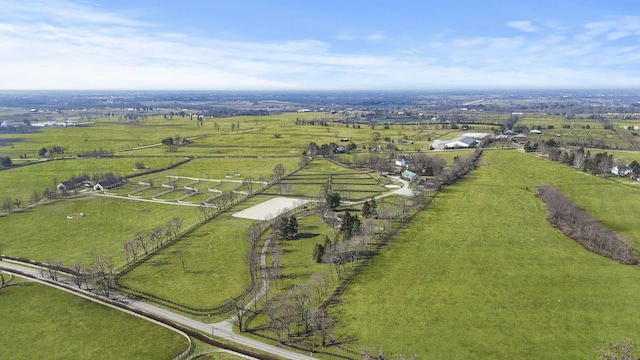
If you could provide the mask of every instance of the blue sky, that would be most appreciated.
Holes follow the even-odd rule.
[[[640,2],[627,0],[571,1],[556,0],[482,1],[333,0],[313,1],[257,0],[163,1],[83,0],[0,0],[0,89],[225,90],[438,90],[619,88],[640,89]]]

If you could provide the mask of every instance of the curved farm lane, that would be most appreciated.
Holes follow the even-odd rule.
[[[403,186],[399,188],[392,191],[375,196],[374,199],[378,199],[390,196],[394,194],[399,195],[406,196],[410,196],[413,194],[413,190],[410,189],[410,184],[408,181],[404,180],[397,176],[388,176],[395,181],[403,184]],[[347,201],[343,201],[342,203],[348,205],[352,205],[361,204],[369,200],[363,200],[359,201],[353,201],[355,202]]]
[[[214,336],[236,344],[243,347],[249,348],[271,354],[280,358],[295,360],[314,360],[315,358],[297,353],[233,333],[233,321],[229,320],[214,324],[209,324],[197,321],[161,308],[118,294],[113,294],[111,299],[131,307],[164,319],[202,332],[208,334],[213,333]],[[0,270],[11,273],[26,274],[38,281],[43,278],[40,273],[39,269],[25,263],[3,259],[0,262]],[[72,280],[64,274],[59,274],[59,281],[53,281],[49,278],[42,282],[43,284],[57,288],[78,296],[87,297],[81,293],[85,291],[75,289]],[[56,286],[55,283],[59,283],[63,286]],[[122,308],[114,307],[117,309],[124,311]],[[96,292],[91,292],[94,297]],[[106,302],[102,304],[109,305]]]

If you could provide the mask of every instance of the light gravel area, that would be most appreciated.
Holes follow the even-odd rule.
[[[234,214],[232,215],[235,217],[258,220],[268,220],[277,216],[287,211],[300,206],[301,206],[309,201],[307,200],[296,198],[291,198],[278,197],[269,200]]]

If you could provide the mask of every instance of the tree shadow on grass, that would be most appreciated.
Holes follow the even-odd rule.
[[[298,233],[294,239],[292,240],[302,240],[316,237],[320,236],[320,234],[314,233]]]
[[[158,259],[156,260],[148,260],[147,263],[148,264],[152,266],[164,266],[170,263],[169,262],[167,259]]]

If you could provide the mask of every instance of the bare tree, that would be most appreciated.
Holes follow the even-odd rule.
[[[175,236],[176,238],[182,231],[183,223],[183,219],[178,217],[175,217],[173,220],[173,225]]]
[[[163,245],[162,242],[162,232],[163,232],[162,228],[155,228],[150,231],[150,232],[148,237],[151,242],[156,248]]]
[[[247,239],[248,241],[251,245],[251,247],[255,249],[258,245],[260,241],[262,236],[262,232],[261,225],[258,221],[250,227],[248,231],[249,235]]]
[[[125,256],[127,263],[130,263],[132,256],[130,248],[131,242],[132,241],[125,241],[122,243],[122,247],[125,254]]]
[[[282,275],[282,271],[280,262],[282,257],[283,253],[282,249],[276,244],[273,251],[271,258],[271,266],[273,277],[274,282],[276,286],[276,289],[278,289],[278,280]]]
[[[259,264],[259,256],[254,247],[250,248],[247,254],[247,260],[249,268],[251,280],[251,286],[255,286]]]
[[[312,275],[312,278],[316,292],[316,302],[319,303],[321,298],[327,296],[329,284],[327,275],[323,272],[317,272]]]
[[[31,204],[35,205],[39,203],[42,198],[42,196],[38,191],[34,191],[34,192],[31,197]]]
[[[136,245],[140,246],[143,250],[146,256],[148,253],[148,245],[149,245],[147,237],[142,234],[138,234],[134,239]]]
[[[8,213],[9,213],[12,211],[13,207],[13,203],[11,199],[9,198],[7,198],[3,201],[2,206],[3,210]]]
[[[50,203],[55,197],[55,191],[53,191],[49,188],[45,188],[45,190],[43,191],[43,195]]]
[[[312,308],[310,311],[310,329],[313,333],[313,343],[312,348],[316,348],[316,336],[319,331],[321,335],[321,346],[325,347],[329,338],[329,331],[335,327],[335,321],[332,319],[324,308]]]
[[[310,313],[313,306],[313,298],[310,284],[305,283],[303,284],[299,284],[293,285],[289,291],[294,304],[297,316],[301,323],[305,325],[305,332],[310,331],[311,324],[310,317]]]
[[[172,222],[168,222],[165,227],[164,230],[164,237],[167,242],[171,240],[172,237],[174,232],[173,228],[173,224]]]
[[[253,193],[255,185],[255,181],[253,177],[247,177],[242,183],[243,186],[246,187],[249,195],[253,195]]]
[[[54,260],[47,259],[45,262],[46,272],[49,278],[50,278],[54,281],[58,281],[58,276],[59,270],[62,266],[63,264],[61,260]]]
[[[73,275],[72,277],[74,282],[78,287],[79,288],[81,288],[85,278],[83,265],[80,261],[76,261],[72,267]]]
[[[285,167],[280,163],[276,165],[273,172],[272,177],[275,182],[279,182],[280,181],[284,178],[286,171]]]
[[[581,169],[584,165],[586,159],[586,155],[585,154],[584,149],[580,149],[574,153],[574,155],[573,166],[576,168]]]
[[[93,274],[95,278],[96,283],[100,288],[104,296],[109,297],[111,293],[113,280],[112,280],[111,276],[113,273],[113,263],[112,259],[99,255],[95,255],[94,260],[94,267]]]
[[[231,300],[231,304],[234,311],[234,324],[239,327],[237,328],[242,332],[246,330],[246,324],[245,320],[248,313],[246,307],[247,303],[244,295],[236,299]]]

